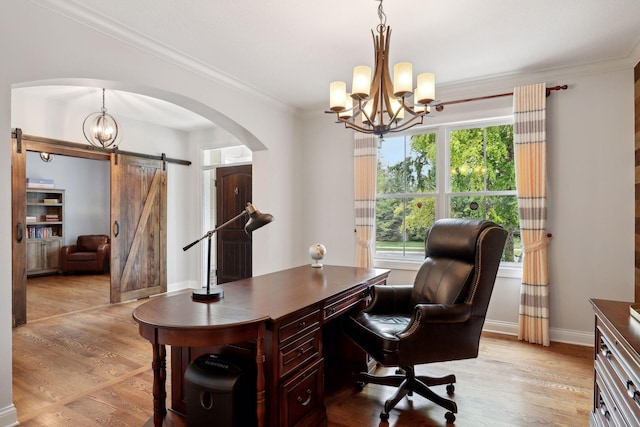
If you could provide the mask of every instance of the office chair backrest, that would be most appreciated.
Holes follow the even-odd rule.
[[[493,222],[484,220],[452,219],[442,219],[435,222],[428,232],[425,238],[425,251],[426,257],[416,276],[414,283],[411,301],[413,305],[420,303],[450,304],[459,303],[471,303],[474,297],[481,278],[480,273],[487,273],[492,284],[500,259],[495,260],[495,255],[488,255],[483,257],[484,234],[495,228],[499,234],[497,243],[503,245],[506,232]],[[484,264],[491,271],[481,271]],[[491,257],[488,265],[486,257]]]

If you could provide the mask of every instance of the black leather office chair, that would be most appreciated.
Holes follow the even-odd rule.
[[[414,365],[471,358],[477,357],[480,337],[507,234],[503,228],[490,221],[480,220],[445,219],[436,221],[425,237],[425,259],[417,274],[413,286],[380,285],[373,288],[373,301],[366,309],[347,318],[345,324],[347,335],[382,366],[399,366],[399,375],[380,377],[363,372],[358,375],[359,387],[372,383],[399,387],[394,395],[386,401],[379,418],[388,420],[390,410],[406,395],[415,392],[448,410],[444,418],[453,424],[457,410],[456,403],[433,392],[429,386],[448,384],[446,390],[449,395],[454,393],[455,374],[437,378],[415,375]]]

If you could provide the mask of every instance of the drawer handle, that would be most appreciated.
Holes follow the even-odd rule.
[[[304,347],[301,347],[297,349],[297,352],[301,355],[305,352]]]
[[[312,392],[311,389],[307,389],[306,394],[307,392],[307,396],[306,400],[303,401],[302,397],[299,396],[297,399],[297,402],[303,406],[307,406],[310,402],[311,400],[311,396]]]
[[[610,415],[609,411],[608,411],[605,403],[602,398],[600,398],[599,403],[600,411],[603,416],[608,420],[610,419]]]
[[[601,347],[600,345],[601,353],[605,358],[609,359],[612,353],[611,352],[608,348],[608,346],[603,342],[601,342]]]
[[[330,307],[329,309],[328,307],[326,311],[328,315],[331,315],[335,313],[336,311],[335,307]]]
[[[24,228],[20,221],[19,223],[18,221],[16,228],[17,228],[17,242],[20,243],[23,241],[24,235]]]
[[[626,387],[628,396],[634,400],[634,401],[638,401],[637,398],[640,393],[635,385],[632,380],[627,380]]]
[[[302,329],[306,327],[306,323],[305,321],[301,321],[298,325],[299,328]]]

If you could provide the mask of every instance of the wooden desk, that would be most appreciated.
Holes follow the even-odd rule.
[[[160,426],[166,414],[166,345],[172,345],[172,409],[185,414],[183,375],[187,364],[210,346],[251,342],[257,365],[257,413],[259,426],[284,427],[298,425],[319,425],[327,419],[324,404],[324,363],[322,347],[322,327],[333,319],[368,300],[370,285],[386,283],[389,270],[328,266],[318,269],[306,265],[300,267],[224,284],[224,299],[213,302],[194,302],[189,294],[156,297],[136,309],[132,315],[139,324],[141,334],[151,342],[153,347],[154,397],[154,425]],[[188,351],[195,347],[200,347],[198,352]]]

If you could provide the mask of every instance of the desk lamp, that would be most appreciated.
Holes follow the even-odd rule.
[[[236,216],[216,228],[209,231],[203,236],[183,248],[183,251],[186,251],[206,237],[208,240],[207,270],[207,284],[206,288],[197,289],[193,291],[192,298],[199,301],[217,300],[223,297],[223,290],[217,286],[212,290],[210,285],[211,277],[211,239],[214,233],[226,227],[243,216],[248,215],[249,219],[244,227],[245,232],[248,234],[265,225],[275,220],[271,214],[264,214],[257,210],[251,202],[248,202],[244,210]]]

